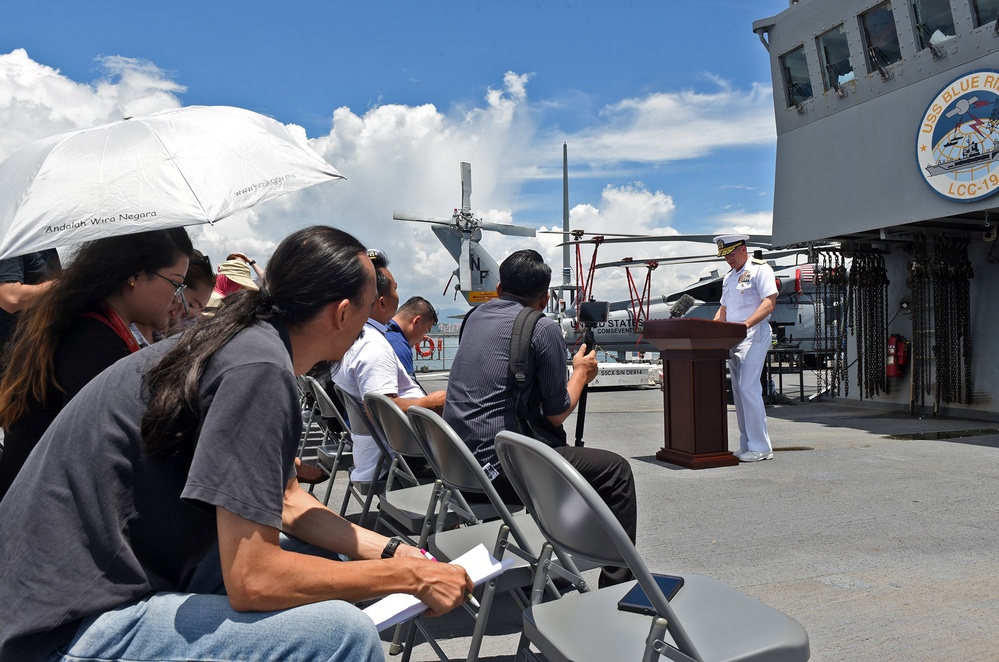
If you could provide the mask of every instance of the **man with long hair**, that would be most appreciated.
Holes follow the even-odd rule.
[[[347,233],[319,226],[294,232],[275,249],[263,288],[232,293],[216,313],[181,335],[161,341],[122,360],[91,381],[57,416],[0,505],[0,659],[244,659],[383,660],[381,643],[372,621],[351,603],[399,592],[416,595],[435,616],[459,606],[473,586],[462,568],[425,559],[419,550],[347,522],[302,490],[295,479],[294,461],[303,424],[295,377],[319,362],[339,360],[361,332],[375,298],[374,272],[362,245]],[[217,548],[217,561],[205,556]]]

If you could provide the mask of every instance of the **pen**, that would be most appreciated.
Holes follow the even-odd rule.
[[[420,550],[419,550],[424,557],[428,560],[435,561],[436,563],[437,559],[435,557],[426,550],[421,548]]]

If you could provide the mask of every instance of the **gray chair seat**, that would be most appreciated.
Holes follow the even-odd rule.
[[[549,662],[563,661],[652,660],[662,657],[675,661],[728,662],[803,662],[809,658],[808,636],[802,626],[788,616],[716,580],[698,575],[684,575],[685,582],[672,600],[668,600],[618,520],[595,490],[566,459],[541,442],[515,433],[501,432],[496,436],[496,452],[512,484],[548,541],[541,558],[557,550],[604,565],[628,566],[638,580],[544,603],[532,594],[532,604],[524,613],[523,637],[519,646],[521,654],[533,655],[528,644],[534,644]],[[619,610],[616,603],[637,583],[641,585],[657,615],[647,616]],[[535,585],[547,577],[548,565],[537,563]]]
[[[809,659],[809,646],[806,632],[797,622],[780,612],[712,578],[699,575],[683,575],[685,583],[669,603],[706,662],[733,662],[737,661],[796,662]],[[637,582],[627,583],[586,593],[570,594],[558,600],[533,606],[524,612],[523,622],[525,635],[550,662],[562,660],[641,660],[653,617],[617,610],[617,603]],[[672,646],[677,645],[666,632],[664,640]]]
[[[435,488],[434,482],[410,487],[402,488],[380,493],[378,507],[381,514],[390,518],[400,525],[407,531],[418,536],[427,518],[427,509]],[[471,510],[479,519],[497,516],[490,504],[470,504]],[[450,509],[444,517],[442,526],[448,529],[461,523],[463,517]],[[389,528],[398,534],[398,529]]]
[[[439,561],[449,561],[460,556],[479,544],[484,544],[492,552],[491,547],[498,538],[501,527],[506,523],[502,520],[493,520],[480,523],[472,526],[439,532],[431,536],[428,542],[430,551]],[[497,578],[497,591],[502,591],[517,587],[529,586],[533,579],[534,565],[518,555],[508,555],[514,562],[512,566]],[[529,515],[522,513],[512,516],[527,540],[540,549],[545,541],[543,535]]]

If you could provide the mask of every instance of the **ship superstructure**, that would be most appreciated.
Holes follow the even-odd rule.
[[[836,241],[853,264],[876,265],[868,272],[843,274],[839,310],[829,315],[839,326],[823,330],[838,349],[835,388],[842,396],[907,407],[912,411],[974,410],[999,419],[999,406],[993,400],[999,381],[992,350],[998,348],[999,306],[992,302],[999,283],[999,251],[995,251],[999,203],[999,0],[804,0],[752,26],[770,54],[777,133],[773,234],[775,247]],[[911,340],[907,367],[892,374],[891,336]],[[881,279],[862,296],[852,296],[859,279]]]

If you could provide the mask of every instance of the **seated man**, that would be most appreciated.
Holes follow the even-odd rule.
[[[502,430],[523,431],[514,397],[514,382],[509,373],[510,344],[514,321],[525,306],[542,312],[548,304],[551,271],[537,251],[523,250],[510,255],[500,266],[499,298],[482,304],[468,314],[450,374],[444,411],[444,419],[468,445],[504,499],[515,500],[516,496],[498,461],[494,445],[495,435]],[[579,448],[565,445],[563,423],[576,406],[583,389],[597,374],[596,353],[584,345],[573,358],[573,374],[567,381],[566,364],[567,347],[558,322],[542,317],[533,330],[525,387],[521,397],[525,402],[540,402],[540,418],[561,442],[549,443],[589,481],[615,514],[634,542],[636,533],[637,507],[633,475],[627,460],[612,452],[593,448]],[[631,573],[625,568],[603,568],[598,585],[605,586],[631,579]]]
[[[415,375],[415,370],[413,356],[413,349],[438,321],[437,314],[432,304],[422,297],[414,296],[401,305],[393,318],[387,326],[386,338],[392,346],[408,374]]]
[[[320,361],[339,361],[360,332],[375,300],[375,273],[361,243],[337,229],[317,226],[297,231],[276,247],[262,291],[237,292],[208,320],[201,321],[180,337],[170,338],[121,359],[91,381],[61,411],[29,457],[0,504],[0,660],[270,660],[383,661],[382,643],[372,621],[351,603],[401,592],[417,596],[436,616],[459,606],[474,586],[461,567],[427,560],[418,549],[348,522],[306,493],[293,478],[303,419],[295,378]]]
[[[396,282],[387,268],[388,260],[382,252],[371,250],[369,256],[375,268],[377,280],[377,298],[365,327],[363,334],[345,354],[342,361],[331,368],[331,378],[343,391],[362,404],[365,393],[371,392],[383,394],[389,397],[405,412],[412,404],[439,411],[443,407],[445,391],[441,390],[428,395],[407,373],[385,336],[387,325],[397,311],[399,300]],[[354,465],[350,480],[366,482],[377,479],[374,475],[379,456],[377,444],[370,436],[352,433]]]

